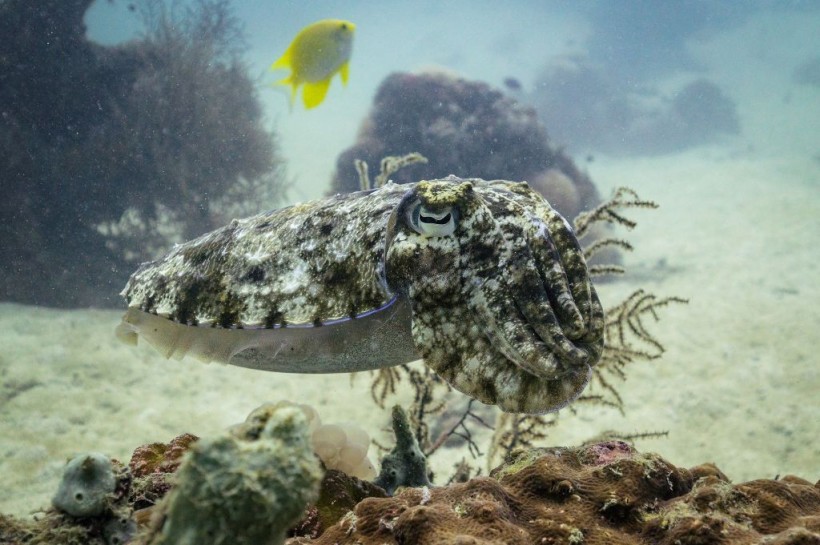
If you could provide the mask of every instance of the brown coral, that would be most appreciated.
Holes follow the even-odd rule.
[[[567,154],[550,146],[546,131],[532,108],[521,104],[486,84],[439,72],[426,72],[421,74],[393,73],[383,81],[376,94],[371,112],[363,123],[356,143],[339,156],[330,192],[351,192],[359,189],[359,177],[353,162],[361,158],[374,171],[383,157],[419,151],[429,162],[410,165],[390,176],[397,184],[439,178],[452,174],[489,179],[529,180],[565,217],[574,217],[582,210],[597,205],[600,199],[589,177],[579,170]]]
[[[487,476],[444,487],[403,489],[393,498],[367,498],[317,539],[293,538],[291,545],[314,543],[319,544],[421,544],[432,543],[486,544],[572,543],[597,544],[758,544],[766,535],[767,543],[820,543],[820,486],[791,476],[780,480],[758,480],[733,486],[716,467],[707,464],[689,470],[676,467],[655,454],[639,453],[625,443],[615,441],[575,448],[536,449],[523,451]]]

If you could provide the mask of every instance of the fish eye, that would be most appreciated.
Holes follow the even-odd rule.
[[[436,237],[449,236],[455,231],[457,211],[452,207],[448,207],[440,211],[434,211],[429,209],[418,201],[408,212],[408,222],[415,231],[420,234],[429,237]]]

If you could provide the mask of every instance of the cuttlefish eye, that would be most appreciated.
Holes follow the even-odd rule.
[[[435,237],[448,236],[452,234],[456,227],[456,210],[452,207],[447,207],[439,211],[435,211],[428,208],[419,201],[409,209],[408,216],[408,222],[415,231],[420,234],[429,237]]]

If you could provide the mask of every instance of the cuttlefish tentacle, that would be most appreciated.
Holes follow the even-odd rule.
[[[574,337],[581,335],[586,328],[583,317],[574,299],[562,261],[562,257],[552,239],[546,220],[558,214],[548,206],[544,207],[545,200],[530,188],[526,182],[516,183],[499,180],[488,183],[499,190],[495,196],[499,201],[505,202],[508,208],[514,209],[518,222],[523,223],[527,233],[527,243],[535,259],[536,268],[543,279],[556,315],[569,336]],[[524,218],[530,220],[521,222]]]
[[[510,191],[526,200],[532,215],[540,221],[546,224],[553,248],[561,248],[557,255],[543,255],[548,261],[542,265],[551,265],[544,270],[549,270],[557,264],[566,276],[573,299],[583,317],[580,324],[574,321],[574,325],[582,325],[581,331],[591,330],[600,333],[604,321],[592,320],[599,315],[600,303],[594,293],[581,246],[568,222],[541,197],[525,184],[521,184],[509,184]]]
[[[457,388],[483,401],[496,404],[508,411],[545,412],[568,402],[581,392],[599,355],[597,349],[579,341],[590,329],[571,322],[589,313],[590,301],[576,303],[574,295],[590,297],[589,293],[577,288],[573,292],[572,283],[583,284],[583,278],[552,279],[550,285],[539,271],[539,264],[548,258],[563,259],[561,243],[549,244],[551,233],[537,233],[529,220],[522,221],[521,204],[512,199],[505,203],[496,196],[479,195],[468,181],[455,186],[441,182],[419,182],[409,191],[398,208],[387,239],[386,266],[388,283],[393,287],[409,286],[408,296],[413,306],[413,337],[426,362]],[[420,226],[411,224],[416,216],[406,206],[420,207],[431,220],[446,217],[451,209],[459,224],[444,234],[437,231],[430,235]],[[535,257],[527,241],[542,237],[538,250],[547,249],[547,256]],[[558,316],[551,302],[573,296]],[[447,271],[460,270],[460,288]]]
[[[538,297],[537,290],[544,290],[536,274],[525,280],[526,268],[521,261],[526,259],[527,247],[520,244],[520,230],[511,231],[510,225],[500,225],[490,209],[474,197],[470,203],[462,202],[462,234],[458,237],[459,249],[459,268],[462,272],[462,294],[472,312],[481,319],[485,333],[502,353],[525,371],[544,378],[553,378],[560,370],[558,354],[571,344],[563,335],[551,308],[543,315],[517,303],[529,296]],[[551,322],[554,327],[547,333],[545,323]],[[506,275],[498,275],[498,270],[506,270]]]

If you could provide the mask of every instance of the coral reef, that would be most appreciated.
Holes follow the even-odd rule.
[[[138,448],[133,456],[134,481],[179,467],[173,480],[177,483],[155,507],[130,514],[135,495],[127,493],[131,475],[102,456],[82,456],[70,468],[89,460],[106,475],[112,467],[117,481],[103,515],[73,517],[52,509],[32,521],[0,516],[0,544],[104,545],[145,545],[201,543],[283,543],[288,534],[288,545],[327,544],[417,544],[460,543],[473,545],[548,543],[655,545],[744,545],[758,544],[799,545],[820,543],[820,485],[794,476],[732,484],[712,463],[681,469],[654,453],[641,453],[623,441],[605,441],[572,448],[560,447],[518,449],[488,475],[441,487],[429,487],[406,415],[398,408],[393,413],[400,452],[417,451],[400,463],[422,468],[420,482],[408,483],[389,498],[382,488],[335,470],[327,471],[319,484],[321,472],[309,444],[308,421],[302,409],[289,405],[267,405],[251,413],[245,423],[216,438],[198,440],[186,434],[166,445],[153,444]]]
[[[618,74],[611,74],[608,70],[584,57],[570,56],[555,59],[542,71],[528,97],[550,129],[553,138],[574,151],[598,151],[619,155],[650,155],[674,152],[712,141],[722,136],[738,134],[740,129],[735,103],[714,83],[703,78],[689,82],[668,97],[650,88],[650,84],[637,88],[625,85]]]
[[[152,516],[153,528],[143,540],[151,545],[170,544],[178,545],[211,544],[269,544],[282,543],[287,529],[297,521],[308,503],[315,501],[322,474],[309,442],[307,419],[301,409],[286,406],[273,408],[264,406],[250,414],[246,422],[221,437],[199,440],[191,446],[176,474],[176,484]]]
[[[600,200],[590,178],[580,171],[566,154],[550,146],[545,129],[539,122],[534,109],[522,105],[487,85],[440,72],[428,72],[419,74],[397,73],[389,75],[379,87],[370,113],[362,125],[356,143],[340,154],[330,192],[351,192],[359,189],[359,178],[353,161],[359,159],[374,167],[384,157],[417,151],[429,160],[426,164],[412,164],[390,178],[397,184],[437,178],[452,174],[489,179],[526,180],[542,193],[559,212],[568,217],[573,217],[583,209],[597,204]]]
[[[284,185],[275,137],[264,129],[254,85],[241,58],[243,39],[227,0],[197,0],[183,10],[152,0],[136,3],[146,25],[143,38],[119,46],[104,47],[87,40],[83,17],[93,0],[11,0],[0,2],[0,111],[4,123],[0,124],[0,174],[4,197],[0,205],[0,300],[56,306],[113,306],[119,302],[116,294],[132,263],[151,259],[156,249],[201,232],[248,211],[248,206],[272,205]]]
[[[690,469],[679,468],[655,454],[637,452],[624,442],[607,442],[575,448],[555,448],[520,451],[487,477],[476,477],[467,482],[439,488],[405,488],[392,498],[367,498],[317,538],[300,537],[289,540],[289,545],[324,544],[425,544],[454,543],[479,545],[547,543],[622,544],[701,544],[705,545],[769,543],[787,544],[820,543],[820,486],[793,476],[774,481],[768,479],[733,485],[714,465],[707,464]]]

